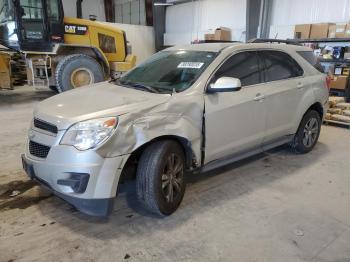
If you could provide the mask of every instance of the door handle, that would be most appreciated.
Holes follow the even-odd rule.
[[[298,89],[302,89],[304,87],[303,83],[298,83],[297,86]]]
[[[265,99],[265,95],[263,95],[259,93],[258,93],[254,99],[254,101],[261,101]]]

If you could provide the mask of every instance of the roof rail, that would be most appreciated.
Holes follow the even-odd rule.
[[[261,38],[254,38],[249,40],[248,39],[248,43],[282,43],[294,45],[300,45],[302,44],[296,41],[290,40],[277,39]]]

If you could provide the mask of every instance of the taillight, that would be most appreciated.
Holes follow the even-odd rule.
[[[332,79],[333,78],[329,75],[327,75],[326,80],[326,85],[328,89],[329,91],[330,89],[330,83]]]

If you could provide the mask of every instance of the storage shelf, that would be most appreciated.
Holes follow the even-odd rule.
[[[337,42],[349,42],[350,44],[350,38],[324,38],[320,39],[290,39],[288,40],[300,43],[320,43]]]
[[[350,59],[325,59],[321,58],[323,59],[319,59],[319,62],[326,63],[350,63]]]
[[[341,125],[345,127],[350,129],[350,123],[340,121],[330,120],[326,119],[325,121],[324,119],[324,124],[328,125],[331,124]]]

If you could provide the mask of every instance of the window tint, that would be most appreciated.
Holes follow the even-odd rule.
[[[47,11],[48,19],[53,22],[59,22],[60,16],[60,11],[59,4],[58,0],[48,0],[47,3]]]
[[[99,45],[101,50],[105,53],[116,53],[116,48],[115,39],[114,37],[99,33],[98,32]]]
[[[254,85],[260,83],[260,75],[258,57],[256,52],[243,52],[232,56],[219,68],[215,75],[215,80],[221,77],[231,77],[240,79],[242,86]]]
[[[283,52],[275,51],[259,51],[260,54],[263,60],[265,69],[265,80],[266,82],[286,79],[301,76],[303,75],[303,70],[292,57],[287,54]]]
[[[319,72],[324,73],[324,70],[322,66],[317,59],[318,58],[314,55],[313,51],[299,51],[297,53],[310,63],[313,67],[319,71]]]

